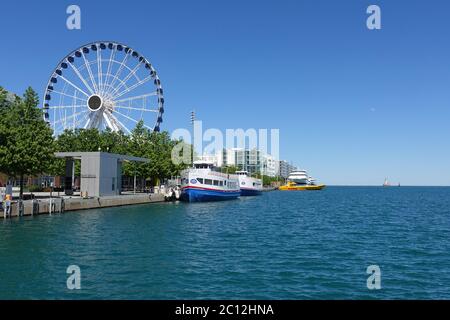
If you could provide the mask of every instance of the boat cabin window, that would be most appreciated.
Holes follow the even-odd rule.
[[[197,169],[209,169],[213,167],[213,165],[212,164],[204,163],[197,163],[193,165],[195,166],[194,167]]]
[[[197,178],[197,181],[201,184],[203,184],[203,178]]]
[[[211,185],[213,184],[211,179],[205,179],[205,180],[204,184]]]
[[[234,189],[232,188],[237,188],[237,184],[234,182],[228,182],[228,184],[229,188]]]
[[[219,186],[219,181],[218,180],[214,180],[214,184],[215,186]]]
[[[219,181],[219,186],[223,186],[223,181]]]

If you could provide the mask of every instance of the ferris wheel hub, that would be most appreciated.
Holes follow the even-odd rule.
[[[102,108],[103,104],[103,100],[101,96],[95,94],[90,96],[87,102],[87,107],[88,105],[89,110],[94,112],[97,111]]]

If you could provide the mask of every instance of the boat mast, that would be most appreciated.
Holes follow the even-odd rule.
[[[195,139],[194,135],[195,131],[195,110],[192,110],[191,112],[191,116],[192,134],[192,143],[190,149],[191,147],[191,163],[193,169],[194,167],[194,153]]]

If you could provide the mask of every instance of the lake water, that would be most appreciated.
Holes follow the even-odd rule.
[[[290,299],[450,299],[450,188],[394,187],[390,188],[366,187],[330,187],[320,192],[269,192],[260,197],[213,203],[164,203],[65,213],[58,215],[0,221],[0,299]],[[368,290],[366,268],[371,265],[378,265],[381,270],[381,290]],[[68,265],[78,265],[81,271],[81,290],[67,290]]]

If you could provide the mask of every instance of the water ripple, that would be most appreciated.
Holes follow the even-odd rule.
[[[381,188],[331,187],[321,192],[271,192],[257,198],[243,198],[236,201],[192,204],[168,203],[86,211],[0,222],[0,299],[94,299],[365,299],[450,299],[450,188]],[[370,292],[366,286],[366,267],[373,264],[379,265],[382,271],[382,290]],[[66,287],[66,267],[72,264],[80,266],[82,273],[82,291],[69,291]]]

